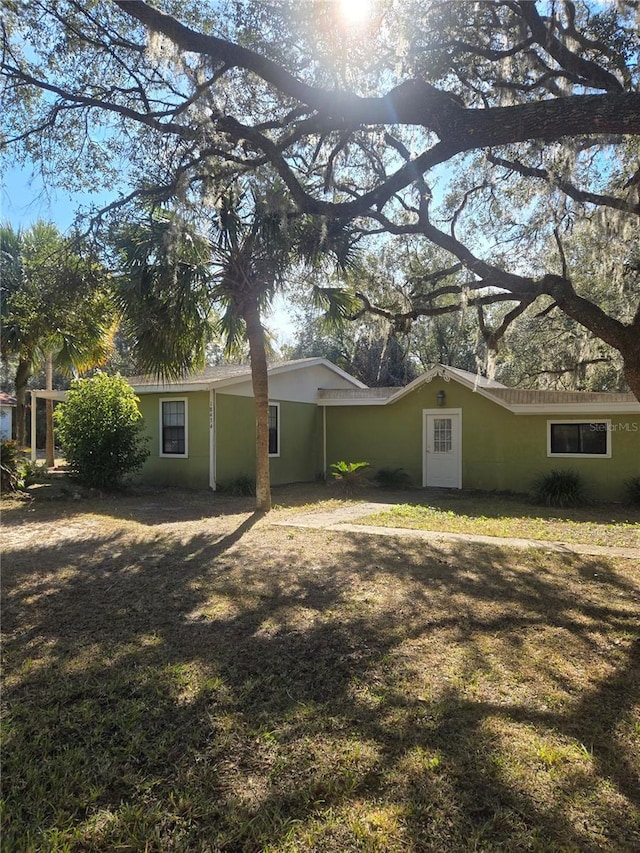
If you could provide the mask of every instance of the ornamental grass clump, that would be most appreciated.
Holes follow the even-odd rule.
[[[640,476],[636,476],[625,481],[625,503],[634,506],[640,506]]]
[[[554,470],[542,475],[535,481],[531,497],[534,503],[550,507],[564,508],[581,506],[586,503],[585,488],[582,479],[578,473],[570,468],[561,470]]]
[[[66,400],[57,407],[54,413],[57,435],[63,449],[72,476],[86,486],[101,489],[115,488],[120,485],[126,476],[140,469],[149,454],[142,416],[138,407],[138,400],[129,384],[119,375],[112,376],[99,372],[91,378],[75,380],[72,384]]]

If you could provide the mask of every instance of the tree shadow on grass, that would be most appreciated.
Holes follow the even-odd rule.
[[[80,542],[66,549],[39,545],[16,557],[5,573],[5,699],[10,709],[5,756],[6,849],[53,849],[51,839],[59,832],[73,850],[209,850],[317,849],[460,850],[637,849],[638,838],[631,811],[639,805],[635,758],[621,753],[622,730],[639,698],[637,584],[602,560],[566,557],[561,573],[540,553],[511,554],[494,548],[428,546],[394,538],[308,533],[319,547],[308,552],[293,539],[266,539],[256,514],[223,536],[194,535],[180,542],[159,534],[136,539],[125,531]],[[565,654],[576,658],[573,669],[560,663]],[[584,661],[595,661],[591,676]],[[580,743],[592,757],[579,755]]]

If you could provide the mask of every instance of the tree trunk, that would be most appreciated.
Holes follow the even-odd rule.
[[[20,448],[24,448],[26,441],[26,393],[27,385],[31,372],[31,363],[30,359],[20,359],[17,368],[15,378],[16,410],[16,437],[17,443]],[[31,405],[35,405],[34,401]],[[34,436],[31,440],[35,440]]]
[[[47,398],[46,403],[46,466],[52,468],[55,464],[54,439],[53,416],[53,400]],[[46,376],[46,389],[52,391],[53,389],[53,356],[50,351],[46,356],[45,362]]]
[[[598,306],[576,293],[570,281],[552,274],[546,274],[541,281],[544,292],[553,297],[559,307],[565,314],[578,322],[599,338],[618,350],[623,357],[625,378],[636,399],[640,402],[640,305],[630,325],[626,325],[602,311]]]
[[[246,325],[249,347],[256,420],[256,509],[267,513],[271,508],[269,453],[269,402],[268,373],[265,344],[264,330],[261,324],[257,296],[251,292],[242,300],[241,313]]]
[[[624,358],[624,375],[631,391],[640,403],[640,339],[634,348],[622,353]]]

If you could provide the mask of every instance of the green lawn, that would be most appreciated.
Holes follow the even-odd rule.
[[[640,849],[640,568],[633,560],[592,558],[453,543],[428,544],[399,538],[276,527],[250,513],[250,501],[168,491],[108,499],[4,502],[2,848],[6,853],[120,851],[258,853],[384,851],[459,853],[463,851],[635,851]],[[275,496],[281,518],[309,499],[290,491]]]
[[[392,508],[357,519],[358,524],[408,528],[447,532],[466,533],[607,546],[640,547],[640,509],[610,505],[604,505],[564,510],[534,506],[518,496],[505,496],[488,493],[432,493],[421,503],[401,503]]]

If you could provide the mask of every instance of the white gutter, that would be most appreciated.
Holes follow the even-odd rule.
[[[37,458],[36,437],[37,421],[36,417],[37,397],[32,391],[31,394],[31,449],[30,457],[32,462],[35,462]]]
[[[327,475],[327,443],[326,420],[326,407],[322,404],[323,422],[323,474],[326,481]]]
[[[511,404],[508,408],[516,415],[547,414],[636,414],[640,414],[640,403],[636,402],[614,403],[586,403],[524,404]]]
[[[216,491],[216,442],[217,438],[216,431],[216,416],[217,408],[216,393],[214,389],[210,389],[209,394],[209,431],[210,447],[209,470],[209,486],[212,491]]]

